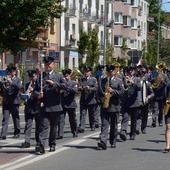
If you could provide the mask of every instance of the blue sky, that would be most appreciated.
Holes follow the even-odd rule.
[[[170,0],[162,0],[162,9],[166,12],[170,12],[170,3],[167,3],[169,1],[170,2]]]

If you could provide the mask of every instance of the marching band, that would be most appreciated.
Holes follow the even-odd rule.
[[[37,70],[27,70],[29,80],[26,84],[22,85],[21,80],[16,74],[16,67],[8,66],[7,71],[9,76],[6,76],[0,83],[0,88],[3,93],[2,114],[3,112],[2,127],[0,138],[2,140],[6,140],[7,136],[8,123],[10,114],[12,115],[14,126],[14,138],[20,137],[20,128],[19,107],[21,102],[21,98],[25,100],[25,107],[24,111],[25,115],[25,140],[22,144],[23,148],[30,148],[30,139],[33,119],[35,119],[36,128],[35,135],[36,144],[35,151],[44,155],[46,141],[48,137],[49,152],[55,152],[56,140],[64,137],[65,114],[68,113],[71,131],[73,137],[78,137],[78,133],[84,133],[85,129],[87,112],[89,119],[89,124],[91,131],[93,131],[100,126],[99,122],[101,122],[101,130],[99,137],[98,147],[104,150],[106,150],[108,146],[107,141],[109,134],[109,141],[111,148],[116,148],[118,135],[122,141],[126,141],[129,133],[130,140],[135,140],[135,137],[141,133],[145,134],[147,133],[148,117],[148,112],[152,112],[152,122],[151,127],[154,128],[158,125],[163,127],[163,114],[165,117],[165,123],[166,127],[165,136],[166,143],[165,152],[170,152],[170,79],[169,72],[166,68],[166,64],[162,62],[157,63],[156,68],[148,67],[142,65],[135,67],[123,67],[117,64],[104,66],[100,65],[96,67],[96,78],[92,73],[93,69],[89,66],[83,66],[83,74],[78,70],[65,69],[60,73],[56,72],[54,68],[54,57],[44,57],[45,71],[39,75]],[[76,110],[77,106],[76,99],[78,92],[80,92],[80,115],[79,126],[77,119]],[[121,125],[120,132],[118,132],[118,124],[120,119],[121,121]],[[128,125],[130,119],[130,131],[128,134]],[[25,90],[20,93],[23,85]],[[50,131],[48,135],[48,128],[50,128]],[[78,77],[80,81],[76,81]]]

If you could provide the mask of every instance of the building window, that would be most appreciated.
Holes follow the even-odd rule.
[[[135,49],[137,48],[137,44],[136,40],[130,40],[130,48]]]
[[[72,58],[73,69],[74,67],[75,69],[75,58]]]
[[[115,23],[119,23],[122,24],[122,20],[123,16],[122,18],[122,13],[115,13]]]
[[[114,39],[114,45],[119,46],[123,45],[122,44],[122,37],[120,36],[115,36]]]
[[[126,26],[130,26],[131,24],[130,25],[131,19],[129,16],[123,16],[123,25]]]
[[[126,44],[128,48],[130,45],[130,38],[126,38]]]
[[[131,27],[133,28],[137,28],[137,19],[131,18]]]
[[[132,0],[123,0],[124,3],[129,3],[130,5],[131,1]]]

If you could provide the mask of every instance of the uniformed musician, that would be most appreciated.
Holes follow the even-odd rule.
[[[10,115],[11,113],[13,121],[14,125],[14,134],[13,138],[18,138],[20,135],[20,123],[19,110],[19,106],[21,102],[20,99],[20,92],[22,88],[22,84],[21,80],[16,74],[17,68],[13,66],[9,66],[7,67],[8,75],[4,80],[0,82],[0,86],[2,87],[3,91],[2,111],[3,115],[2,123],[1,138],[0,138],[1,140],[5,140],[7,136],[8,123]]]
[[[161,74],[156,71],[154,73],[153,71],[153,76],[154,76],[151,81],[152,87],[153,87],[154,95],[153,99],[152,100],[152,122],[151,127],[155,128],[157,124],[157,120],[159,125],[159,126],[163,126],[163,110],[165,103],[165,91],[166,87],[169,83],[169,81],[167,75],[166,75],[162,73]],[[157,81],[157,78],[161,80],[162,81]],[[154,85],[155,83],[156,85],[156,86]]]
[[[100,108],[101,104],[100,97],[97,92],[96,97],[97,97],[97,101],[95,111],[95,128],[99,128],[100,120],[99,122],[100,112]],[[100,83],[101,81],[100,80],[107,77],[107,75],[105,75],[105,69],[104,71],[105,66],[102,65],[98,65],[97,68],[96,72],[96,76],[98,83],[98,88],[101,87]]]
[[[106,67],[107,75],[108,77],[101,79],[99,83],[101,84],[102,89],[98,89],[99,97],[100,95],[102,99],[103,98],[105,97],[105,92],[110,93],[111,96],[108,104],[108,108],[104,108],[102,103],[101,106],[101,118],[102,122],[101,129],[100,138],[100,142],[98,142],[98,146],[104,150],[108,149],[107,148],[108,130],[110,124],[110,129],[109,142],[111,146],[111,148],[116,148],[117,137],[118,131],[118,125],[120,106],[120,99],[123,95],[124,91],[123,85],[123,81],[120,78],[116,77],[115,65],[107,65]],[[109,86],[106,86],[107,83],[109,83]]]
[[[138,92],[139,90],[140,92],[141,88],[140,78],[136,77],[135,76],[135,72],[136,72],[134,67],[127,67],[125,68],[124,69],[125,74],[124,87],[124,94],[122,98],[122,120],[121,125],[120,138],[124,141],[126,141],[127,137],[127,129],[129,120],[129,116],[131,117],[130,140],[135,140],[136,130],[136,118],[138,109],[140,105],[139,102]]]
[[[24,112],[25,114],[25,123],[26,121],[25,130],[25,142],[21,145],[25,148],[29,148],[30,146],[30,140],[31,132],[33,121],[34,118],[35,120],[35,139],[37,144],[35,145],[39,146],[39,137],[40,119],[40,113],[39,115],[40,107],[39,97],[40,93],[40,86],[37,80],[37,70],[28,70],[27,72],[30,80],[27,84],[26,82],[25,89],[26,89],[25,94],[26,94],[30,97],[27,99],[26,99]]]
[[[61,103],[60,90],[62,89],[66,89],[66,83],[63,77],[63,75],[54,71],[54,58],[52,57],[44,57],[45,69],[46,75],[44,78],[43,83],[43,92],[39,94],[42,98],[40,116],[41,114],[41,128],[39,137],[40,139],[40,146],[35,148],[37,152],[41,153],[45,153],[45,146],[46,140],[48,136],[48,129],[50,125],[49,141],[48,142],[50,149],[49,148],[50,153],[55,151],[56,141],[56,124],[58,120],[60,113],[63,109]]]
[[[82,79],[82,85],[80,101],[80,123],[78,129],[78,133],[84,133],[85,127],[87,110],[88,112],[89,118],[89,122],[91,130],[91,131],[95,131],[95,106],[97,101],[96,98],[96,94],[98,86],[97,84],[97,80],[96,78],[91,76],[92,68],[90,66],[86,66],[83,68],[84,72],[84,77]]]
[[[64,91],[61,93],[61,97],[62,101],[63,111],[61,111],[59,123],[58,127],[59,126],[57,139],[62,139],[64,134],[64,130],[65,120],[66,113],[68,113],[71,130],[72,135],[73,133],[73,137],[77,137],[77,125],[76,110],[77,106],[76,101],[76,95],[78,91],[78,86],[76,81],[75,80],[71,80],[71,75],[72,71],[70,69],[66,69],[61,71],[66,81],[67,85],[68,86],[66,90],[62,90]]]
[[[148,117],[148,110],[149,104],[154,95],[152,87],[150,82],[146,81],[146,72],[142,71],[140,71],[139,70],[138,75],[141,81],[141,91],[138,92],[140,105],[138,112],[139,114],[137,116],[137,121],[136,134],[140,134],[140,129],[143,134],[147,133],[146,132]]]

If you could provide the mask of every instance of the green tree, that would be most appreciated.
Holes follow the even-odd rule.
[[[148,43],[147,48],[148,46],[147,51],[146,60],[148,65],[151,66],[155,66],[156,64],[157,49],[157,43],[153,41],[148,41]]]
[[[98,63],[98,59],[100,52],[99,44],[98,33],[97,29],[94,27],[91,32],[90,39],[88,43],[88,48],[87,46],[88,53],[87,60],[86,58],[86,63],[92,67],[96,66],[94,65]]]
[[[109,64],[107,65],[112,64],[114,63],[114,59],[113,56],[114,58],[113,52],[114,54],[113,47],[111,45],[110,41],[108,39],[107,44],[106,48],[107,46],[106,51],[106,56],[105,54],[106,58],[106,64]]]
[[[160,46],[160,60],[164,61],[165,63],[166,61],[166,64],[169,68],[170,66],[170,50],[169,52],[170,46],[170,40],[167,40],[161,39]]]
[[[142,40],[142,60],[144,65],[147,65],[147,59],[146,61],[147,55],[147,47],[145,39],[143,42]]]
[[[127,67],[128,63],[127,53],[129,49],[126,43],[126,38],[123,38],[122,46],[119,48],[121,48],[122,58],[124,58],[125,61],[126,59],[126,64],[125,64]]]
[[[0,23],[1,21],[0,28],[0,51],[5,51],[10,50],[12,54],[16,54],[20,51],[23,46],[23,42],[26,40],[29,47],[32,43],[33,43],[36,37],[41,31],[36,28],[41,27],[48,27],[51,23],[49,18],[51,17],[56,18],[60,18],[61,14],[66,11],[66,8],[61,5],[61,0],[8,0],[3,0],[0,4]]]
[[[149,14],[152,14],[153,18],[154,16],[154,21],[156,22],[151,23],[153,22],[149,22],[149,31],[156,31],[154,32],[158,33],[158,23],[159,11],[160,9],[160,25],[161,25],[165,22],[166,18],[165,12],[160,8],[159,3],[160,0],[149,0]],[[160,36],[162,35],[160,32]],[[157,38],[157,33],[156,36]]]
[[[85,56],[89,41],[90,38],[86,31],[85,32],[82,28],[80,31],[80,37],[78,42],[77,42],[79,55],[80,53],[83,58],[85,57]]]

